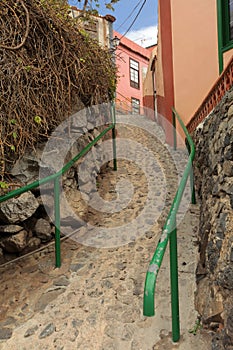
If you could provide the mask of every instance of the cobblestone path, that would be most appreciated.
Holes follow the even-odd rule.
[[[178,175],[183,169],[187,161],[187,156],[184,151],[173,152],[165,143],[162,131],[155,123],[145,120],[142,128],[135,116],[132,126],[124,117],[119,118],[123,123],[118,125],[118,151],[121,156],[118,162],[118,172],[113,172],[111,163],[103,167],[97,180],[99,194],[106,201],[117,201],[119,195],[125,204],[121,210],[108,212],[89,205],[83,206],[79,193],[69,193],[69,200],[75,211],[97,231],[82,227],[76,234],[76,240],[67,239],[62,242],[62,267],[54,270],[54,257],[53,246],[20,260],[1,269],[0,297],[1,301],[0,316],[0,349],[5,350],[44,350],[48,349],[67,350],[134,350],[177,349],[190,350],[211,349],[209,335],[202,330],[195,336],[188,332],[194,326],[197,316],[194,308],[195,272],[197,256],[196,236],[198,221],[198,207],[189,205],[189,192],[185,191],[185,199],[182,203],[179,217],[178,238],[181,335],[181,340],[177,345],[171,343],[171,330],[169,257],[166,253],[158,278],[156,290],[156,316],[148,319],[142,315],[144,281],[149,262],[153,254],[170,205],[177,187]],[[145,153],[138,155],[133,144],[135,140],[148,149],[147,154],[154,157],[153,162]],[[120,139],[131,140],[128,148]],[[129,181],[133,186],[132,192],[128,183],[123,180]],[[126,151],[126,157],[120,154]],[[137,222],[140,213],[142,218]],[[102,227],[108,230],[101,231]]]

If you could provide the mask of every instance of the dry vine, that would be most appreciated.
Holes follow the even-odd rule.
[[[79,29],[78,24],[68,16],[68,7],[65,0],[1,0],[0,9],[0,163],[0,173],[2,180],[11,163],[25,152],[25,148],[29,146],[34,147],[38,141],[48,136],[51,131],[75,109],[109,100],[112,96],[115,86],[115,71],[109,53],[88,37],[83,30]]]

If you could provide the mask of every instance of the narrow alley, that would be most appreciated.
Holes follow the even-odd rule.
[[[148,318],[143,316],[143,291],[146,272],[160,236],[165,219],[176,191],[180,173],[184,170],[187,160],[187,153],[183,150],[175,151],[165,143],[162,129],[154,122],[135,116],[117,116],[117,142],[118,168],[117,173],[113,171],[111,162],[103,166],[97,179],[98,192],[103,201],[103,207],[101,211],[93,205],[84,212],[80,207],[80,193],[74,193],[68,198],[75,211],[82,213],[90,227],[83,227],[71,237],[62,241],[62,268],[54,269],[54,245],[1,268],[0,291],[1,306],[0,311],[0,349],[6,350],[53,350],[153,350],[157,349],[206,350],[211,348],[210,334],[201,329],[194,335],[188,331],[194,327],[198,316],[194,308],[195,274],[198,251],[197,243],[198,205],[190,205],[190,188],[186,189],[178,217],[178,242],[181,337],[179,344],[173,344],[171,338],[171,314],[169,260],[169,248],[164,258],[157,282],[155,301],[156,308],[154,317]],[[115,201],[117,210],[104,210],[107,201]]]

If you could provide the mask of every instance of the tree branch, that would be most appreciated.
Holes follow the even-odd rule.
[[[14,47],[10,47],[5,45],[0,45],[0,48],[10,50],[17,50],[23,46],[26,41],[27,38],[29,33],[29,28],[30,22],[29,13],[27,8],[23,1],[24,0],[19,0],[21,4],[25,11],[26,15],[26,31],[23,39],[21,43],[18,45]]]

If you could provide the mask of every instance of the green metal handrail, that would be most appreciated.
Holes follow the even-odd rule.
[[[26,192],[45,184],[53,181],[54,185],[54,206],[55,228],[55,266],[60,268],[61,264],[61,260],[60,237],[60,182],[61,176],[69,170],[75,162],[76,162],[88,152],[108,131],[112,130],[113,152],[113,158],[114,170],[117,170],[116,151],[116,139],[115,126],[116,124],[115,107],[113,103],[111,108],[112,116],[112,124],[105,129],[93,140],[79,153],[70,161],[64,165],[64,167],[57,172],[51,175],[33,182],[25,186],[18,189],[12,191],[4,195],[0,196],[0,203],[1,203]]]
[[[158,243],[154,254],[150,262],[146,276],[144,292],[144,297],[143,314],[146,316],[154,316],[155,312],[154,298],[156,282],[158,273],[164,256],[168,241],[170,241],[170,273],[171,295],[172,321],[172,338],[174,342],[178,342],[180,338],[179,306],[178,276],[177,239],[176,217],[189,175],[192,180],[193,181],[192,172],[192,164],[195,154],[195,149],[193,141],[180,117],[173,107],[173,120],[177,119],[179,122],[186,136],[190,149],[190,153],[188,161],[172,204],[166,221],[162,231],[162,234]],[[192,203],[195,204],[194,187],[192,182],[191,188],[192,194]],[[174,148],[176,148],[176,139],[174,136]]]

